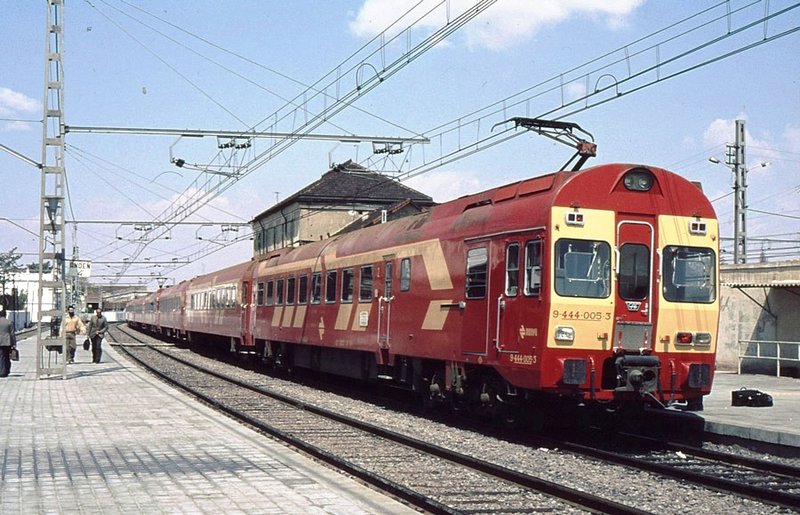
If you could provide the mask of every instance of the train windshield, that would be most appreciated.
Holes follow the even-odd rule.
[[[558,295],[572,297],[585,297],[604,298],[610,295],[610,245],[602,241],[562,239],[556,243],[555,254],[555,289]]]
[[[669,301],[678,302],[701,303],[712,303],[716,298],[716,262],[714,250],[706,248],[699,248],[680,246],[666,246],[663,252],[664,298]]]

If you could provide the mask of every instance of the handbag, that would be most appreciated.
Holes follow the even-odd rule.
[[[771,395],[754,389],[748,389],[743,387],[739,390],[732,391],[732,406],[765,407],[769,407],[773,406],[773,399]]]
[[[19,353],[18,349],[14,347],[10,349],[10,360],[13,361],[19,361]]]
[[[83,343],[83,349],[85,350],[89,350],[90,346],[90,340],[87,338],[86,338]]]

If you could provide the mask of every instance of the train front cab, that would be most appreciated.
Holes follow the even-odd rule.
[[[641,212],[636,214],[574,207],[554,207],[552,213],[552,265],[547,347],[542,358],[542,388],[583,399],[601,401],[657,401],[663,404],[685,400],[690,408],[701,408],[703,395],[710,393],[715,356],[719,303],[717,292],[718,227],[715,218],[664,214]]]

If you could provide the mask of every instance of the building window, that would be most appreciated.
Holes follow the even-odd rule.
[[[334,303],[336,300],[337,270],[331,270],[326,273],[325,297],[326,303]]]
[[[373,280],[373,269],[372,265],[361,266],[360,273],[359,301],[364,302],[368,302],[372,300]]]

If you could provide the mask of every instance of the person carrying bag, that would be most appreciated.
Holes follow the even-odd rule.
[[[90,318],[87,328],[87,334],[91,340],[91,344],[93,363],[100,363],[102,355],[102,341],[108,330],[108,323],[106,317],[103,316],[102,309],[98,307],[96,310],[96,314]]]
[[[11,369],[12,354],[16,354],[14,361],[19,360],[18,352],[16,348],[16,338],[13,325],[6,317],[6,310],[0,306],[0,378],[8,377]]]

